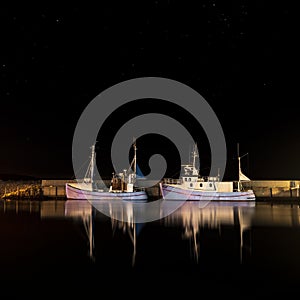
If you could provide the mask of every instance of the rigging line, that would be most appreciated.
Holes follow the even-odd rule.
[[[88,166],[87,170],[85,174],[84,179],[89,177],[88,174],[91,173],[91,165],[92,163],[91,160]]]
[[[76,173],[77,173],[81,170],[82,170],[84,165],[86,164],[89,159],[86,159],[79,168]],[[72,179],[75,179],[77,177],[74,175],[73,174]],[[90,166],[90,163],[89,164]]]
[[[130,165],[127,170],[128,173],[131,168],[132,171],[132,166],[134,162],[134,159],[133,159],[130,164]]]

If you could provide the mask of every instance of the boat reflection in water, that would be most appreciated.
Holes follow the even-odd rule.
[[[181,235],[181,239],[189,242],[191,258],[197,262],[200,255],[200,244],[201,236],[205,239],[208,233],[214,230],[218,232],[220,237],[225,228],[230,228],[239,231],[240,262],[242,262],[245,251],[251,254],[252,241],[251,240],[252,236],[251,229],[255,227],[299,227],[300,223],[299,210],[299,205],[285,205],[281,204],[275,205],[268,203],[257,203],[252,201],[246,202],[213,201],[209,203],[205,207],[201,207],[197,201],[187,201],[177,209],[173,210],[177,203],[170,200],[158,202],[157,211],[157,215],[167,216],[149,223],[136,222],[146,211],[147,205],[143,203],[128,202],[119,200],[107,200],[92,202],[85,200],[67,200],[61,209],[56,208],[57,202],[41,202],[41,215],[45,217],[50,215],[54,216],[63,215],[74,219],[83,222],[88,242],[89,256],[95,260],[95,248],[94,231],[95,226],[101,226],[102,222],[95,223],[98,218],[102,219],[104,215],[110,216],[112,238],[118,239],[117,231],[122,233],[129,238],[132,245],[132,266],[136,265],[137,245],[139,237],[144,234],[142,229],[146,226],[145,236],[146,240],[156,240],[150,233],[152,228],[155,224],[167,228],[171,228],[177,233]],[[245,231],[251,232],[247,237],[245,241]],[[168,216],[164,211],[174,211]],[[237,242],[233,236],[232,244]],[[141,243],[146,243],[144,238]]]
[[[222,226],[238,226],[240,231],[240,257],[242,260],[242,255],[244,244],[243,238],[244,232],[251,227],[251,222],[254,212],[255,206],[255,202],[251,201],[247,202],[217,201],[213,201],[204,207],[199,206],[199,203],[194,201],[186,201],[180,208],[170,215],[163,219],[164,226],[177,226],[181,225],[183,230],[182,237],[189,240],[192,248],[192,254],[197,262],[199,257],[200,243],[200,232],[201,228],[218,229],[220,235]]]
[[[70,217],[74,219],[77,219],[83,222],[84,227],[88,241],[88,254],[90,258],[94,260],[95,259],[94,252],[95,245],[94,240],[94,213],[93,207],[88,201],[84,200],[67,200],[65,203],[65,217]]]
[[[122,232],[130,238],[132,245],[132,265],[135,265],[136,251],[137,237],[145,223],[136,223],[136,217],[141,215],[144,211],[145,208],[144,203],[129,202],[118,199],[112,200],[99,200],[95,201],[87,200],[69,200],[57,202],[58,201],[49,201],[41,202],[40,212],[42,219],[53,218],[70,218],[77,222],[84,224],[85,234],[87,238],[88,254],[91,259],[95,261],[95,225],[97,219],[103,218],[103,215],[109,216],[111,221],[112,235],[113,235],[118,231]],[[103,223],[98,222],[99,226]],[[100,216],[97,212],[101,212]]]
[[[119,199],[110,200],[90,201],[94,208],[107,216],[111,217],[112,232],[113,236],[117,230],[121,231],[129,237],[132,244],[132,266],[136,265],[135,264],[137,248],[137,238],[145,224],[137,221],[145,211],[146,207],[146,203],[126,201]]]
[[[197,201],[187,201],[171,214],[159,220],[155,220],[152,222],[158,222],[165,227],[173,226],[182,230],[182,239],[189,239],[192,250],[192,256],[198,261],[200,245],[199,241],[201,228],[218,229],[221,235],[221,227],[224,225],[235,226],[239,226],[240,232],[240,248],[241,260],[244,245],[243,236],[244,231],[250,228],[255,206],[254,201],[244,202],[212,202],[202,208]],[[129,202],[118,200],[96,201],[91,203],[85,200],[80,201],[76,200],[67,200],[65,210],[66,216],[81,217],[86,227],[89,238],[90,252],[92,257],[94,247],[93,228],[93,207],[111,218],[112,234],[114,235],[116,231],[120,231],[127,235],[131,241],[132,245],[132,266],[135,265],[137,250],[137,240],[142,228],[146,225],[146,223],[136,222],[147,209],[147,205],[140,203]],[[169,211],[175,206],[170,200],[159,202],[159,207],[161,216],[166,215],[164,210]]]
[[[230,281],[236,287],[244,284],[252,289],[251,281],[255,280],[259,288],[269,278],[272,287],[275,280],[286,280],[298,283],[300,279],[299,273],[300,265],[299,253],[300,249],[300,203],[287,204],[266,202],[210,202],[204,207],[199,207],[199,202],[187,201],[182,205],[173,210],[178,203],[170,200],[159,202],[153,209],[155,214],[162,217],[155,220],[146,222],[135,222],[150,207],[146,204],[121,201],[100,201],[92,204],[86,200],[49,200],[29,201],[8,199],[0,201],[0,279],[30,279],[32,283],[39,279],[52,283],[54,271],[56,281],[64,283],[66,279],[73,280],[85,278],[89,284],[93,279],[97,279],[104,274],[110,279],[117,274],[135,275],[150,274],[162,275],[162,279],[174,272],[177,278],[185,278],[190,274],[199,282],[209,280],[215,288],[216,281],[220,283]]]

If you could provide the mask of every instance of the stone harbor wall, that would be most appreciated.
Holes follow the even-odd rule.
[[[76,180],[70,179],[48,179],[44,180],[31,180],[33,181],[25,180],[0,180],[0,198],[40,198],[65,199],[66,196],[65,191],[65,184],[68,182],[76,182]],[[243,189],[253,189],[257,198],[299,198],[300,201],[300,180],[254,180],[242,182]],[[155,181],[149,182],[146,180],[142,180],[137,184],[141,187],[151,185],[146,190],[150,198],[155,200],[161,197],[159,186]],[[108,188],[110,184],[110,180],[104,180],[104,183]]]

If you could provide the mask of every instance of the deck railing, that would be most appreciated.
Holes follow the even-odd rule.
[[[170,184],[181,184],[182,182],[182,180],[180,179],[168,178],[164,178],[163,181],[163,183]]]

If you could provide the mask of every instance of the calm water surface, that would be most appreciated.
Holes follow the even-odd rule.
[[[21,200],[1,200],[0,205],[0,282],[57,282],[73,282],[74,286],[79,283],[111,282],[145,278],[149,288],[149,283],[173,289],[179,289],[179,284],[187,283],[200,288],[204,287],[215,292],[224,290],[242,294],[255,292],[270,294],[294,292],[300,290],[300,209],[298,204],[244,203],[210,202],[206,207],[199,207],[198,202],[187,202],[168,216],[152,222],[142,223],[133,223],[135,206],[131,203],[104,203],[100,211],[86,201],[70,200],[25,201]]]

